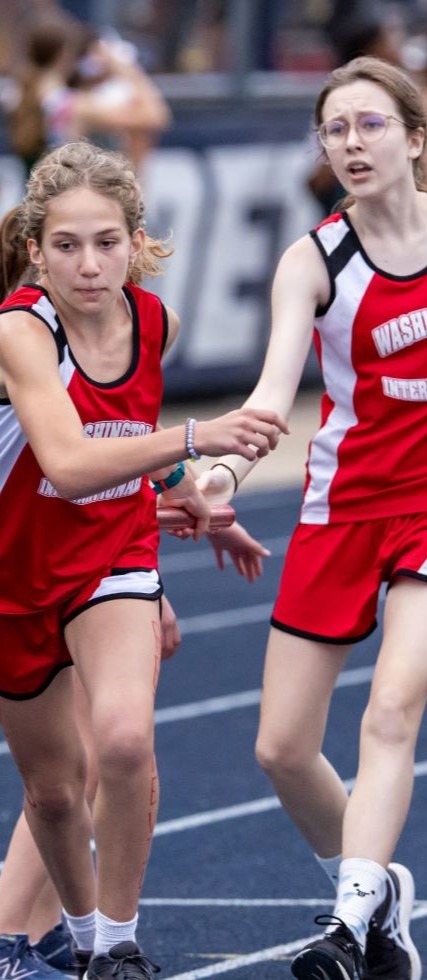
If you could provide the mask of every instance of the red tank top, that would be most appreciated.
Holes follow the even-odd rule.
[[[331,283],[331,297],[327,307],[316,312],[315,339],[326,390],[322,402],[321,427],[311,443],[308,462],[308,477],[301,518],[304,523],[327,523],[370,519],[425,511],[427,503],[427,267],[409,276],[396,276],[377,268],[368,257],[345,213],[332,215],[311,233],[324,259]]]
[[[139,478],[100,493],[72,501],[62,499],[42,472],[23,432],[11,403],[3,398],[0,408],[0,613],[29,612],[59,603],[69,597],[86,581],[103,576],[113,567],[152,568],[157,566],[158,535],[155,496],[146,478]],[[53,334],[57,345],[60,376],[80,416],[85,436],[89,438],[126,438],[148,434],[156,428],[162,395],[161,356],[167,336],[167,313],[158,297],[129,283],[123,290],[132,318],[133,330],[132,361],[126,373],[114,382],[100,383],[88,377],[75,360],[48,294],[38,286],[25,285],[12,294],[0,307],[0,313],[21,309],[41,319]]]

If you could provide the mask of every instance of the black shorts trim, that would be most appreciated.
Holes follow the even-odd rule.
[[[159,572],[157,567],[136,566],[132,566],[128,567],[122,566],[124,567],[116,567],[112,568],[106,577],[128,574],[135,572],[140,572],[149,573],[153,571]]]
[[[427,574],[423,574],[409,569],[397,569],[393,575],[388,585],[388,589],[392,587],[394,580],[399,577],[406,577],[416,579],[420,581],[427,582]]]
[[[271,617],[270,623],[275,628],[286,633],[314,641],[335,645],[346,645],[359,643],[371,635],[378,625],[376,620],[368,630],[362,634],[356,637],[341,638],[333,637],[329,637],[307,631],[300,630],[282,623]]]
[[[102,596],[88,601],[76,609],[62,620],[62,626],[64,627],[83,612],[92,607],[101,603],[124,599],[132,599],[150,601],[160,600],[164,590],[161,584],[155,593],[147,595],[138,594],[133,592]]]
[[[71,661],[55,666],[41,686],[32,693],[20,694],[14,694],[0,690],[0,696],[8,700],[18,701],[34,699],[36,697],[42,694],[52,682],[57,674],[63,669],[74,665],[71,659],[69,660]]]

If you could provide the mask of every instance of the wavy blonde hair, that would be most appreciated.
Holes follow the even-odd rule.
[[[27,240],[31,238],[41,245],[43,230],[50,201],[64,192],[82,187],[88,188],[119,203],[130,236],[144,224],[144,203],[136,175],[128,159],[120,153],[103,149],[86,140],[78,140],[63,145],[42,157],[33,168],[27,184],[25,197],[21,205],[6,214],[0,227],[0,293],[2,299],[15,288],[30,268],[26,245]],[[161,260],[169,256],[173,250],[160,241],[145,234],[144,245],[141,255],[128,269],[128,279],[137,285],[145,275],[156,276],[162,272]]]

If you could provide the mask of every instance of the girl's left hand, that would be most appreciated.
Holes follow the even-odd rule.
[[[181,643],[181,635],[177,618],[173,608],[164,594],[161,601],[162,608],[161,623],[161,639],[162,643],[161,652],[161,659],[166,660],[173,656]]]
[[[271,552],[255,539],[238,523],[234,522],[230,527],[217,530],[213,533],[208,533],[207,537],[214,550],[217,564],[220,569],[224,569],[224,553],[228,553],[234,566],[239,574],[246,578],[248,582],[252,582],[263,573],[263,558],[270,556]]]

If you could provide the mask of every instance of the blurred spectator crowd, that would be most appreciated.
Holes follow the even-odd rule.
[[[35,19],[52,17],[58,10],[101,31],[107,25],[119,32],[121,37],[136,47],[139,61],[149,73],[231,71],[235,62],[236,48],[241,40],[249,51],[250,68],[256,71],[323,71],[346,59],[358,46],[363,50],[366,41],[381,23],[394,19],[394,32],[403,31],[413,42],[407,58],[419,62],[426,60],[427,0],[15,0],[9,4],[4,0],[0,7],[0,70],[10,71],[10,60],[22,57],[26,27]]]
[[[269,72],[293,77],[297,73],[323,73],[359,54],[373,54],[408,68],[427,93],[427,0],[14,0],[0,3],[0,124],[0,152],[13,152],[23,160],[27,172],[42,151],[76,136],[87,135],[123,149],[141,172],[148,153],[171,124],[172,115],[159,83],[162,76],[183,73],[192,76],[203,73]],[[329,179],[321,168],[313,174],[312,192],[325,207],[329,206]]]

